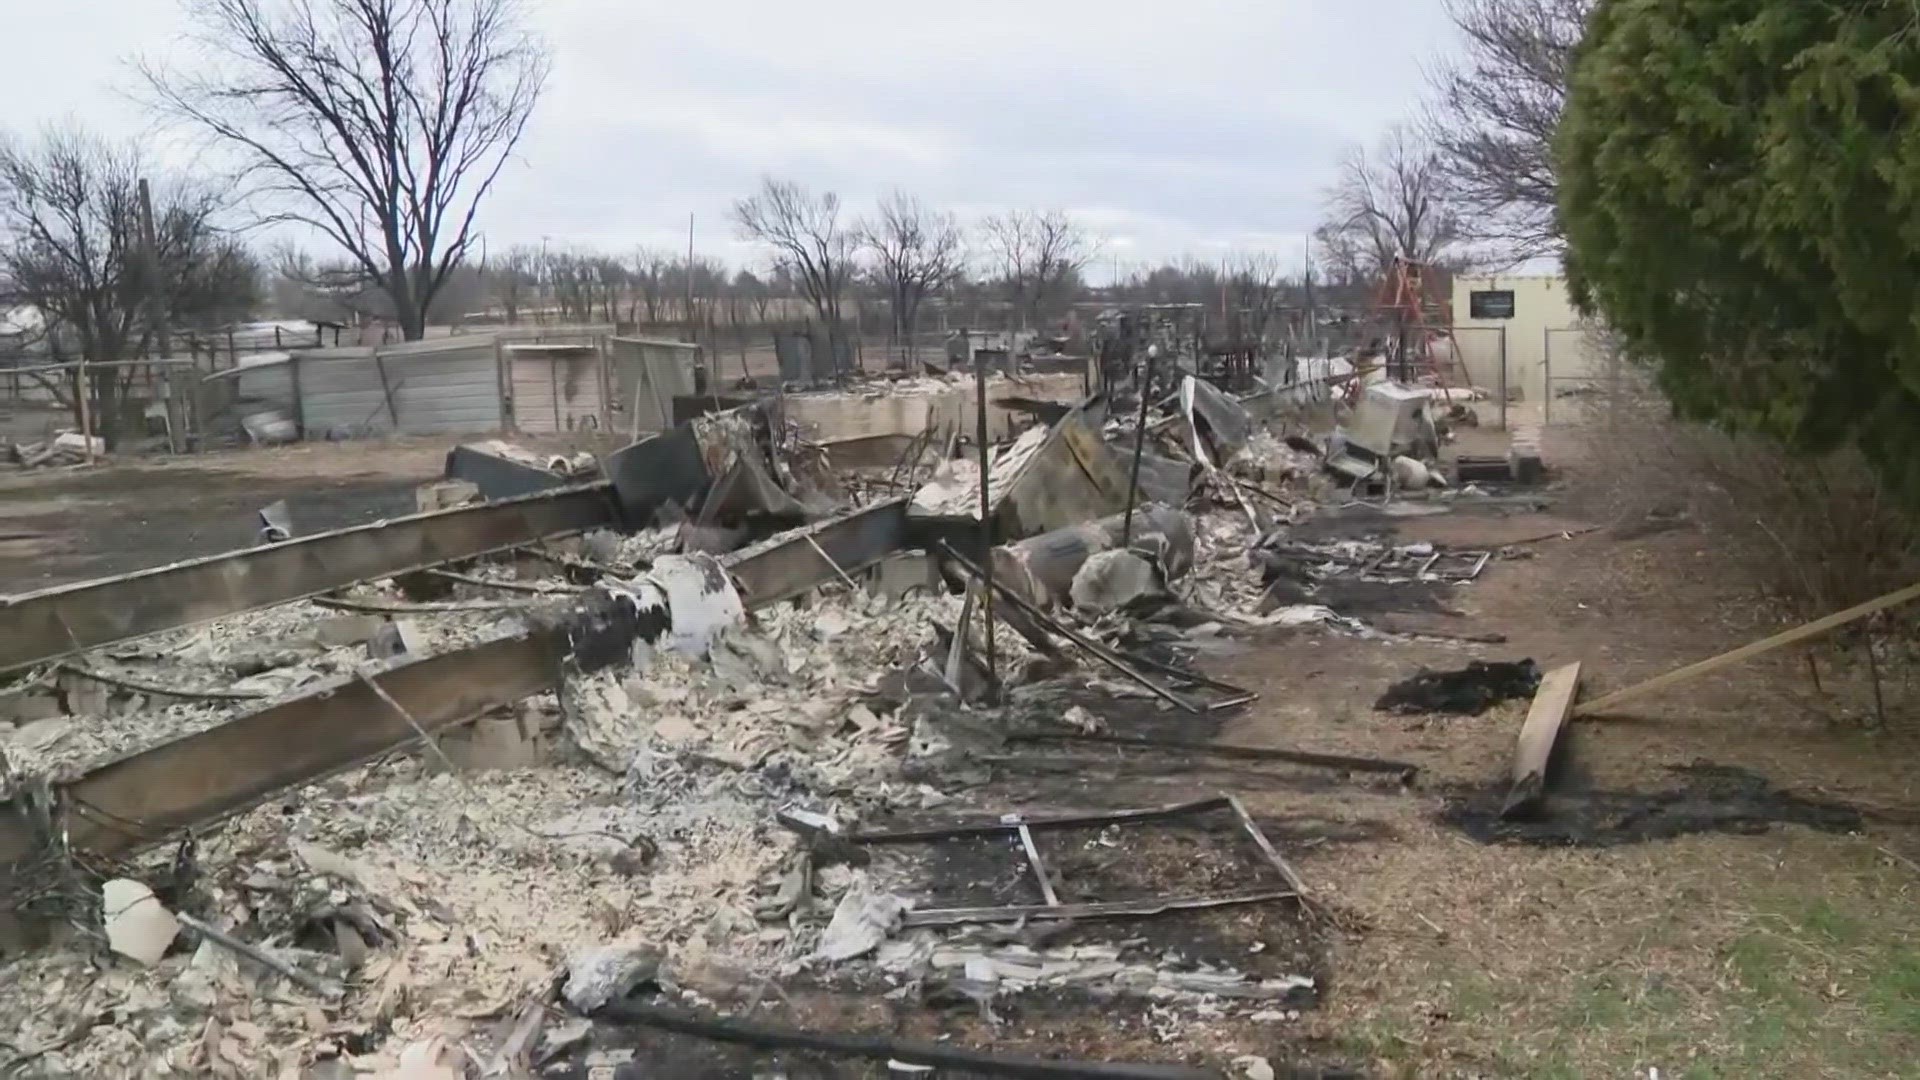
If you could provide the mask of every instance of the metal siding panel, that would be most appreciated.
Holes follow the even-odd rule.
[[[390,433],[393,429],[373,352],[370,348],[311,353],[299,359],[304,422],[310,438],[324,438],[340,433],[350,436]]]
[[[502,406],[498,385],[495,348],[491,338],[462,343],[433,350],[418,350],[387,357],[389,374],[395,383],[395,395],[403,432],[426,434],[479,432],[497,430],[502,423]]]
[[[510,360],[514,407],[514,428],[525,433],[558,433],[579,429],[584,419],[590,417],[594,423],[605,426],[606,416],[600,356],[596,353],[576,360],[554,360],[543,357],[515,357]],[[555,417],[555,383],[560,390],[559,419]],[[573,418],[574,427],[568,428],[568,419]]]
[[[695,346],[626,338],[613,338],[609,343],[609,357],[619,418],[616,425],[624,432],[639,434],[664,431],[673,426],[672,400],[675,395],[693,394],[692,368],[696,351]],[[635,412],[636,389],[640,389],[637,426]]]
[[[236,378],[236,398],[247,401],[272,403],[276,405],[291,406],[293,398],[291,371],[289,364],[275,364],[244,372]]]

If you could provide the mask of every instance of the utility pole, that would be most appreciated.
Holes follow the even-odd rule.
[[[148,181],[142,177],[138,183],[139,223],[144,275],[142,297],[152,346],[163,360],[171,355],[165,284],[162,279],[162,265],[159,258],[157,236]],[[172,452],[180,452],[181,428],[185,419],[176,417],[170,400],[168,422],[169,447]],[[163,379],[171,372],[170,368],[163,371]],[[170,385],[168,397],[174,399]]]

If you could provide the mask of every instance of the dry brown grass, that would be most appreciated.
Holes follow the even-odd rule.
[[[1857,453],[1845,450],[1817,456],[1797,455],[1759,437],[1731,435],[1712,426],[1673,419],[1669,405],[1641,372],[1627,368],[1608,391],[1588,400],[1582,409],[1581,452],[1589,465],[1582,492],[1612,519],[1616,535],[1648,527],[1647,522],[1680,514],[1717,544],[1745,559],[1759,589],[1811,613],[1825,612],[1903,587],[1920,577],[1920,522],[1886,492]]]
[[[1582,406],[1578,449],[1586,465],[1581,492],[1589,514],[1609,522],[1612,536],[1626,537],[1675,523],[1698,530],[1742,576],[1754,596],[1788,617],[1808,619],[1920,582],[1920,518],[1892,497],[1857,453],[1847,450],[1813,456],[1794,454],[1762,438],[1729,434],[1708,425],[1679,421],[1643,372],[1628,369]],[[1834,718],[1874,725],[1920,716],[1920,692],[1910,684],[1920,653],[1920,610],[1895,611],[1839,632],[1807,652],[1837,693]]]

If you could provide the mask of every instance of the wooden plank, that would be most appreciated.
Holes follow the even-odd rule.
[[[1576,707],[1574,716],[1602,715],[1629,701],[1770,651],[1810,639],[1846,624],[1920,597],[1920,582],[1900,590],[1826,616],[1814,621],[1614,692]]]
[[[1073,732],[1035,732],[1031,733],[1012,733],[1007,737],[1009,742],[1066,742],[1214,755],[1247,760],[1271,760],[1351,771],[1394,774],[1410,780],[1420,767],[1410,763],[1374,758],[1232,744],[1208,743],[1153,737],[1133,737]]]
[[[1513,816],[1537,803],[1544,793],[1547,767],[1557,738],[1571,712],[1580,677],[1580,664],[1576,662],[1550,670],[1541,680],[1518,739],[1512,769],[1512,785],[1502,810],[1502,816]]]
[[[1061,902],[1050,880],[1047,867],[1041,855],[1029,826],[1022,822],[1017,825],[1017,832],[1032,871],[1037,880],[1044,899],[1047,905],[1057,907]]]

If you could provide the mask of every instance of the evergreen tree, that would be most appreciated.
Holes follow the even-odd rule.
[[[1600,0],[1575,61],[1568,104],[1554,144],[1569,274],[1575,298],[1604,317],[1635,355],[1656,365],[1660,382],[1682,414],[1772,435],[1811,452],[1853,443],[1914,502],[1920,502],[1920,26],[1911,0]]]

